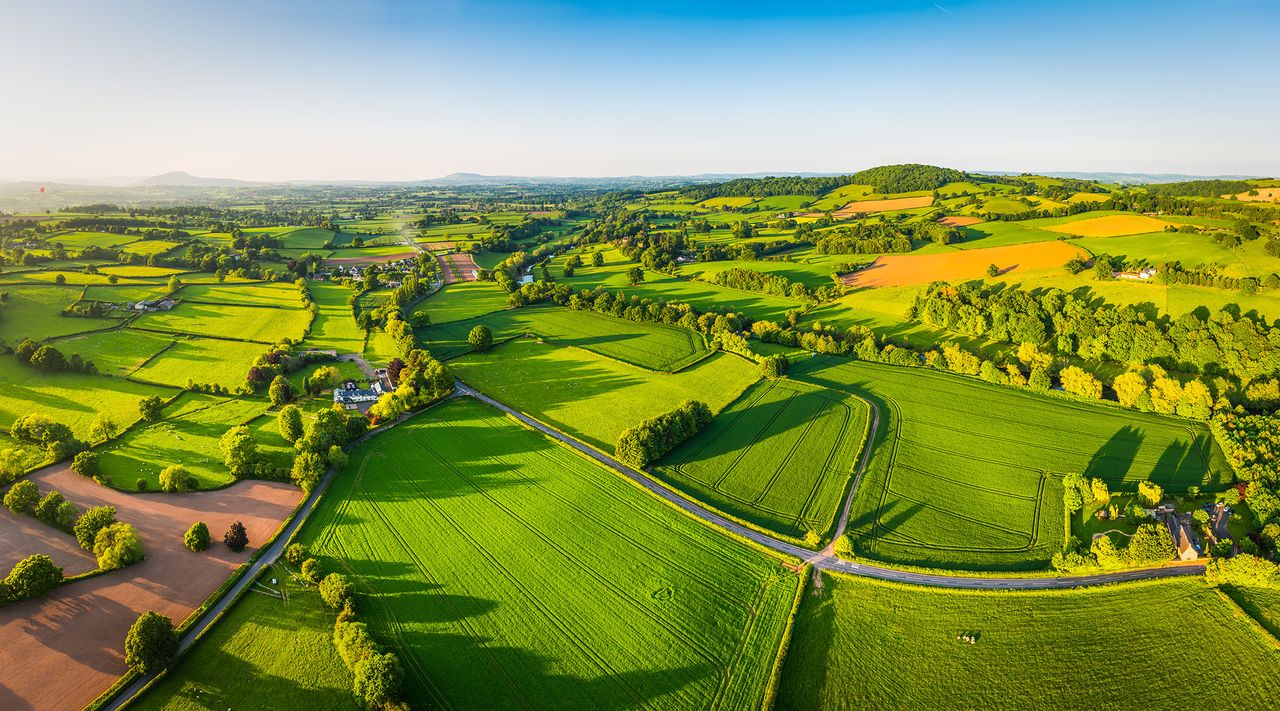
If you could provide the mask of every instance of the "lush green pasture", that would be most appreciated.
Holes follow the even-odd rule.
[[[978,380],[921,368],[902,368],[816,356],[796,364],[792,370],[797,379],[857,394],[877,404],[883,416],[873,455],[859,488],[850,519],[853,544],[859,555],[908,564],[976,569],[1042,569],[1063,543],[1064,523],[1060,476],[1071,471],[1106,480],[1113,490],[1136,490],[1138,481],[1151,480],[1176,493],[1194,485],[1217,489],[1231,481],[1230,469],[1204,424],[987,384]]]
[[[421,330],[418,334],[430,351],[440,357],[449,358],[471,351],[467,338],[474,325],[483,323],[490,328],[496,341],[527,333],[531,333],[559,344],[581,348],[650,370],[675,371],[706,356],[708,351],[702,336],[690,330],[665,324],[630,321],[589,311],[576,311],[556,306],[535,306],[497,312],[477,318],[447,323]]]
[[[162,254],[182,245],[184,243],[164,240],[140,240],[124,245],[122,251],[133,254],[149,255],[155,255]]]
[[[964,591],[915,587],[836,575],[824,575],[822,589],[803,596],[780,685],[777,709],[930,708],[934,709],[1125,708],[1265,708],[1280,704],[1280,658],[1268,642],[1198,577],[1071,590],[1024,592]],[[972,645],[958,638],[964,634],[976,639]]]
[[[149,359],[172,344],[175,339],[171,336],[141,332],[128,329],[119,329],[110,331],[74,336],[53,342],[54,346],[68,356],[75,354],[93,362],[101,374],[127,376]],[[170,383],[176,386],[184,383]]]
[[[170,310],[147,313],[131,323],[134,327],[161,331],[247,340],[263,343],[273,343],[287,337],[296,340],[302,340],[312,316],[304,309],[288,309],[182,302]]]
[[[0,428],[7,430],[18,416],[34,412],[44,414],[71,427],[78,438],[87,439],[89,426],[98,413],[107,412],[121,427],[138,420],[138,403],[147,397],[157,394],[166,399],[176,394],[173,390],[106,376],[64,372],[46,374],[21,364],[12,355],[0,355]]]
[[[291,283],[268,282],[262,283],[194,284],[183,286],[178,295],[185,301],[195,301],[225,304],[295,308],[302,308],[301,294],[296,286]]]
[[[859,185],[855,184],[840,187],[825,194],[819,198],[809,198],[813,201],[809,210],[815,212],[834,211],[852,201],[870,198],[874,193],[874,188],[869,185]]]
[[[413,707],[476,708],[760,708],[798,584],[797,576],[772,557],[698,523],[577,454],[469,399],[451,401],[362,445],[352,453],[351,464],[323,500],[302,534],[324,565],[356,576],[362,611],[378,639],[397,648],[406,669],[405,691]]]
[[[144,300],[149,300],[164,297],[168,292],[167,285],[160,283],[128,283],[123,282],[113,285],[109,284],[85,286],[82,299],[122,304]]]
[[[790,281],[802,283],[812,288],[835,285],[831,275],[835,271],[833,267],[836,260],[820,259],[812,263],[805,261],[751,261],[729,260],[710,262],[697,262],[685,265],[680,268],[681,276],[693,277],[707,279],[715,274],[737,268],[784,277]],[[850,255],[841,255],[841,261],[858,261]]]
[[[8,294],[7,300],[0,305],[0,330],[6,343],[15,344],[23,338],[42,340],[46,338],[109,328],[120,323],[114,318],[81,318],[63,317],[60,311],[78,299],[81,289],[74,287],[44,286],[7,286],[0,289]]]
[[[169,338],[173,345],[132,373],[133,377],[141,380],[183,387],[190,381],[202,384],[214,384],[229,388],[235,388],[245,383],[247,373],[255,358],[267,350],[266,346],[260,343],[206,338]]]
[[[471,354],[449,362],[452,370],[462,381],[506,404],[565,431],[602,450],[612,452],[620,432],[642,420],[669,411],[687,398],[702,400],[717,412],[759,377],[755,366],[740,357],[718,353],[674,374],[653,373],[581,350],[525,339],[516,339],[485,353]]]
[[[461,282],[445,286],[439,291],[422,302],[415,310],[426,311],[433,324],[438,324],[468,319],[508,308],[508,293],[494,283],[475,281],[477,282]]]
[[[300,228],[280,235],[286,248],[301,250],[321,251],[325,243],[335,240],[335,233],[322,228]]]
[[[928,253],[948,248],[965,249],[977,249],[1055,240],[1062,236],[1049,231],[1026,226],[1020,222],[985,222],[960,228],[963,240],[947,246],[929,245],[916,253]]]
[[[709,428],[670,453],[653,471],[660,479],[685,492],[747,522],[793,538],[802,538],[808,530],[825,537],[832,530],[864,440],[869,414],[865,404],[849,395],[784,380],[772,380],[756,383],[716,418]]]
[[[166,267],[139,265],[113,265],[100,268],[101,274],[113,275],[130,278],[149,278],[154,279],[182,273],[181,269]]]
[[[272,434],[265,419],[258,419],[266,407],[265,403],[250,399],[227,399],[195,393],[184,393],[174,407],[181,412],[160,422],[136,428],[99,451],[102,471],[111,476],[116,487],[133,490],[137,478],[146,479],[153,490],[159,487],[159,471],[173,464],[182,464],[198,479],[202,488],[221,486],[232,483],[234,479],[223,463],[223,456],[219,448],[219,439],[233,426],[250,423],[261,450],[279,464],[288,464],[280,460],[293,450],[278,434]]]
[[[564,256],[558,257],[551,268],[552,274],[560,281],[578,289],[602,286],[612,291],[659,301],[676,301],[688,303],[702,310],[726,310],[743,313],[755,319],[782,320],[787,310],[804,308],[804,303],[798,300],[721,287],[712,284],[674,277],[658,272],[645,270],[645,282],[633,287],[628,283],[626,271],[636,263],[629,263],[617,250],[606,250],[606,265],[598,268],[589,265],[579,268],[573,278],[561,278]]]
[[[138,239],[138,235],[126,235],[89,231],[74,231],[66,233],[54,235],[47,238],[48,244],[62,244],[67,250],[78,251],[90,247],[113,248],[125,245]]]
[[[316,589],[297,582],[286,564],[278,563],[263,571],[252,591],[239,600],[179,663],[138,701],[128,706],[133,711],[204,711],[229,708],[298,709],[356,711],[361,708],[351,691],[352,678],[332,643],[332,631],[335,614],[324,606]],[[287,600],[279,598],[281,591],[288,595]]]
[[[340,353],[359,353],[363,351],[365,338],[365,331],[358,327],[353,318],[351,308],[346,301],[355,293],[350,289],[338,283],[309,280],[308,284],[317,307],[317,311],[314,321],[303,345],[308,348],[323,350],[335,350]]]

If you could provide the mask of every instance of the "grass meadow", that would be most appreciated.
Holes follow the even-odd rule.
[[[68,372],[46,374],[21,364],[12,356],[0,356],[0,428],[7,430],[18,416],[32,412],[44,414],[72,428],[78,438],[87,439],[90,423],[101,411],[110,414],[118,425],[125,426],[139,419],[138,403],[149,396],[158,395],[166,399],[176,394],[174,390],[102,375],[90,375]]]
[[[500,311],[469,320],[452,322],[420,330],[419,335],[429,350],[438,357],[449,358],[471,351],[467,338],[470,331],[476,324],[485,324],[490,328],[496,341],[530,333],[561,345],[578,347],[646,369],[670,372],[687,366],[707,356],[709,352],[701,335],[690,330],[665,324],[631,321],[588,311],[577,311],[555,306],[535,306],[512,310]]]
[[[1203,423],[1124,410],[984,383],[978,380],[920,368],[902,368],[816,356],[793,365],[793,378],[858,395],[878,404],[882,414],[880,431],[848,523],[857,554],[901,564],[980,570],[1043,569],[1064,541],[1064,520],[1060,476],[1071,471],[1105,480],[1114,491],[1135,491],[1139,481],[1152,480],[1175,494],[1194,484],[1212,490],[1226,486],[1232,475],[1226,461]]]
[[[187,338],[171,339],[172,345],[158,354],[131,373],[132,377],[144,381],[183,387],[190,381],[202,384],[213,384],[233,389],[245,383],[248,371],[257,357],[268,349],[261,343],[205,338]]]
[[[362,613],[379,639],[396,648],[406,669],[405,692],[412,707],[477,708],[760,708],[800,581],[781,561],[696,522],[579,455],[467,398],[443,404],[353,450],[350,466],[324,498],[301,536],[326,567],[356,576]]]
[[[308,348],[323,350],[335,350],[339,353],[361,353],[364,347],[365,333],[353,320],[351,308],[346,301],[354,292],[341,284],[321,281],[309,281],[308,284],[317,307],[317,313],[303,345]]]
[[[7,286],[0,289],[8,294],[8,298],[0,307],[0,322],[3,326],[4,340],[12,345],[24,338],[31,338],[35,340],[109,328],[120,323],[116,318],[71,318],[61,316],[61,311],[80,297],[81,288],[66,286]]]
[[[68,356],[75,354],[94,362],[100,374],[128,376],[149,359],[172,345],[177,338],[169,335],[148,333],[122,328],[114,330],[73,336],[55,341],[51,344]]]
[[[640,421],[671,410],[686,399],[699,399],[718,411],[741,394],[759,376],[755,365],[731,354],[717,353],[677,373],[663,374],[641,369],[581,350],[520,338],[496,347],[489,352],[472,354],[451,361],[449,366],[458,378],[488,395],[607,452],[613,452],[619,433]]]
[[[1071,590],[1023,592],[965,591],[919,587],[827,574],[820,589],[804,592],[783,672],[776,708],[780,710],[892,708],[977,709],[1088,708],[1266,708],[1280,703],[1280,661],[1272,640],[1259,633],[1200,578],[1183,578]],[[972,645],[957,638],[963,634],[976,639]]]
[[[301,341],[311,320],[311,313],[300,308],[289,309],[183,302],[170,310],[146,313],[131,323],[134,328],[253,341],[261,343],[274,343],[286,337]]]
[[[131,711],[203,711],[251,706],[257,708],[356,711],[362,708],[351,692],[352,678],[331,641],[335,614],[324,606],[316,589],[297,582],[286,564],[278,563],[265,569],[255,584],[179,662],[138,701],[129,705]]]
[[[278,307],[285,308],[302,308],[301,293],[292,283],[266,282],[262,283],[218,284],[192,284],[182,287],[178,295],[185,301],[193,301],[223,304]]]
[[[865,404],[850,395],[785,380],[760,381],[717,416],[711,426],[667,455],[653,471],[656,476],[674,487],[729,514],[768,531],[799,539],[811,530],[826,539],[832,531],[866,434],[870,414]]]
[[[441,290],[422,302],[415,310],[425,311],[431,319],[432,324],[439,324],[470,319],[487,314],[507,309],[509,293],[494,283],[474,281],[476,282],[460,282],[444,286]]]

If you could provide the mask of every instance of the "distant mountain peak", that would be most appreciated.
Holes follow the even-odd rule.
[[[213,178],[194,176],[184,171],[173,171],[146,178],[135,183],[136,186],[207,187],[231,187],[252,185],[252,182],[226,178]]]

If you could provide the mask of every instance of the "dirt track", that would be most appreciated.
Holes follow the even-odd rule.
[[[981,249],[959,250],[923,255],[887,255],[878,257],[868,268],[843,276],[844,283],[857,287],[897,286],[928,283],[937,280],[955,281],[984,278],[989,265],[994,264],[1004,273],[1060,267],[1074,256],[1088,257],[1080,248],[1059,241],[1034,243]]]
[[[441,265],[445,285],[460,282],[475,281],[474,272],[480,268],[474,261],[471,255],[466,253],[454,253],[437,256]]]
[[[43,600],[29,600],[0,610],[0,709],[79,709],[93,700],[126,671],[122,650],[127,630],[141,613],[151,609],[171,617],[177,625],[202,602],[280,526],[302,497],[300,490],[282,483],[248,481],[214,492],[133,495],[107,489],[60,466],[49,468],[29,477],[44,491],[56,488],[82,509],[104,504],[118,507],[117,518],[138,528],[149,556],[145,561],[124,569],[60,587]],[[208,552],[190,553],[182,546],[181,535],[196,519],[207,523],[215,541]],[[241,553],[231,553],[221,542],[222,533],[237,519],[245,525],[252,546]],[[51,530],[49,536],[65,535]]]

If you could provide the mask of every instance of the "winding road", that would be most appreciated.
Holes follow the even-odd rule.
[[[817,569],[891,581],[938,587],[978,589],[1021,590],[1074,588],[1148,579],[1203,574],[1205,567],[1203,563],[1182,564],[1080,576],[1042,577],[985,577],[916,572],[845,560],[835,556],[832,545],[818,552],[800,547],[739,524],[676,493],[645,474],[597,450],[487,396],[457,380],[455,394],[474,398],[495,408],[628,478],[648,491],[706,523],[771,550],[803,560]],[[880,412],[872,402],[873,419],[854,480],[845,501],[833,540],[844,534],[854,497],[869,460],[870,449],[880,425]]]

